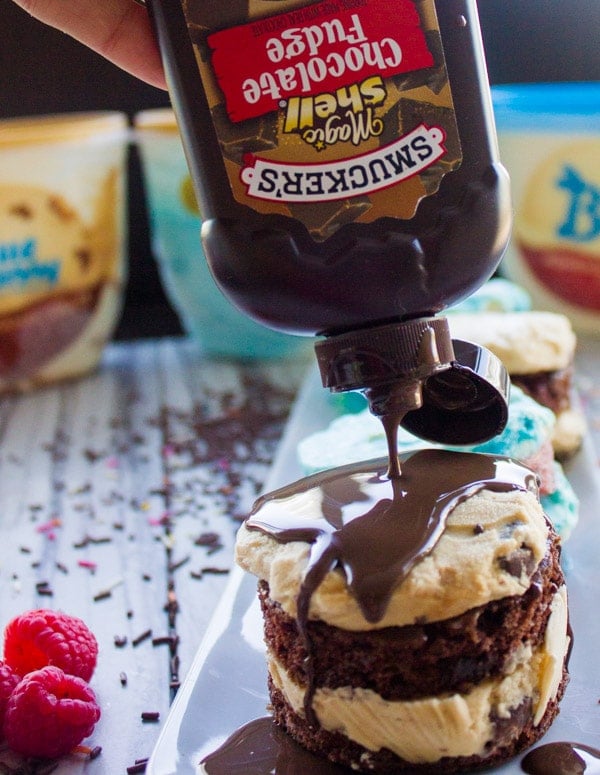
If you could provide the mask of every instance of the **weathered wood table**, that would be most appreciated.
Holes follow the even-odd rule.
[[[87,378],[0,400],[0,627],[27,608],[50,607],[81,617],[96,634],[101,652],[92,684],[103,714],[88,745],[101,747],[101,754],[92,760],[84,753],[65,758],[53,772],[119,775],[131,768],[143,772],[143,759],[149,756],[178,685],[185,675],[227,581],[236,529],[256,496],[267,473],[292,402],[307,367],[308,359],[240,364],[203,359],[193,345],[181,338],[110,345],[99,372]],[[16,762],[5,751],[0,753],[0,773],[12,772]],[[142,721],[142,713],[159,714],[155,722]]]

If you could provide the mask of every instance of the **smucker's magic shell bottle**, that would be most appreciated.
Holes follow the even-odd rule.
[[[324,385],[333,390],[363,389],[376,415],[395,417],[414,432],[432,440],[470,443],[494,435],[505,423],[507,377],[499,363],[476,347],[451,342],[445,319],[433,316],[471,293],[493,274],[508,240],[510,227],[509,180],[499,161],[475,0],[147,0],[165,63],[170,90],[204,219],[202,240],[215,280],[230,300],[256,320],[281,331],[321,336],[315,347]]]

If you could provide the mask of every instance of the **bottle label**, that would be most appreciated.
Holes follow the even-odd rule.
[[[82,299],[96,299],[99,290],[106,285],[116,285],[121,279],[121,226],[115,203],[119,201],[120,176],[117,169],[109,169],[99,188],[93,206],[93,220],[88,220],[78,208],[78,204],[68,200],[60,193],[42,186],[26,185],[19,182],[0,182],[0,324],[5,325],[32,309],[40,308],[45,304],[62,304],[64,309],[70,304],[81,314]]]
[[[324,240],[350,221],[368,223],[382,217],[412,218],[422,198],[436,192],[444,175],[460,166],[462,155],[434,0],[324,0],[307,4],[305,0],[278,0],[279,14],[272,15],[273,0],[252,0],[248,3],[234,3],[220,14],[197,0],[181,0],[235,200],[259,212],[284,214],[303,222],[315,240]]]

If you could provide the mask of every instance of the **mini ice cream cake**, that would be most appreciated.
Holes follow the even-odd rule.
[[[451,333],[454,338],[470,340],[491,350],[504,364],[510,375],[512,382],[520,387],[537,401],[553,411],[557,418],[553,439],[555,454],[559,459],[569,457],[580,447],[585,430],[583,415],[572,404],[573,362],[576,344],[576,338],[569,320],[565,315],[549,312],[524,311],[507,313],[497,312],[454,314],[449,317]]]
[[[261,498],[237,536],[237,563],[258,578],[268,654],[269,688],[275,720],[302,746],[356,771],[377,773],[458,772],[499,764],[535,742],[554,720],[567,679],[566,664],[570,641],[565,585],[559,562],[559,539],[545,517],[539,502],[535,475],[526,467],[504,457],[429,449],[400,455],[402,476],[393,480],[386,476],[387,459],[346,466],[313,475]]]

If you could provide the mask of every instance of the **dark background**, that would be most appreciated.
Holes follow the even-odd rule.
[[[0,118],[77,110],[118,109],[132,115],[141,109],[166,106],[170,103],[166,93],[142,83],[66,36],[34,20],[10,0],[0,0]],[[479,10],[491,84],[518,82],[600,80],[600,0],[479,0]],[[138,160],[134,153],[131,160],[130,179],[129,279],[124,310],[116,335],[119,339],[175,334],[181,331],[178,319],[165,298],[148,242],[148,226]]]

